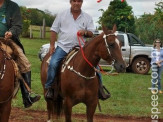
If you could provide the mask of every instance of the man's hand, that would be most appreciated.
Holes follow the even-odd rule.
[[[79,35],[84,36],[86,31],[87,30],[80,30],[78,31]]]
[[[5,34],[5,39],[10,39],[12,37],[12,33],[9,31],[8,30]]]
[[[49,53],[50,55],[54,53],[55,51],[55,47],[54,46],[50,46]]]
[[[92,37],[93,37],[93,33],[91,31],[83,30],[79,30],[77,34],[80,36],[83,36],[87,38]]]
[[[160,67],[161,67],[161,64],[160,63],[156,64]]]
[[[161,67],[161,62],[163,61],[159,61],[155,63],[160,67]]]

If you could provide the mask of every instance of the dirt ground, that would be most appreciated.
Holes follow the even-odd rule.
[[[12,109],[10,117],[9,122],[46,122],[47,120],[47,112],[45,111],[40,111],[28,110],[17,108],[12,108]],[[94,122],[149,122],[151,121],[150,118],[138,118],[140,119],[134,118],[129,117],[127,118],[120,117],[118,118],[112,117],[108,115],[95,115],[94,118]],[[86,116],[82,114],[77,114],[79,115],[74,115],[72,116],[73,120],[73,121],[78,122],[86,122]],[[61,122],[64,120],[62,119],[60,122]]]

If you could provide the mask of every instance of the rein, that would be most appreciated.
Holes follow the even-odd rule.
[[[81,34],[77,33],[77,37],[78,37],[79,44],[82,54],[82,55],[84,59],[89,65],[95,69],[96,69],[88,60],[85,56],[83,49],[81,45],[80,38],[85,45],[85,43],[83,39],[80,35]]]

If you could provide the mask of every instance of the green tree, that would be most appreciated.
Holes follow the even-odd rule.
[[[110,2],[110,5],[109,5],[107,10],[106,11],[102,10],[100,11],[103,11],[102,16],[103,17],[100,17],[98,22],[99,24],[103,23],[105,25],[109,28],[112,28],[113,25],[116,24],[118,29],[118,31],[129,32],[134,32],[134,27],[135,19],[133,14],[132,7],[128,5],[126,1],[122,2],[120,1],[122,0],[114,0]]]
[[[32,25],[35,25],[42,26],[43,20],[45,17],[46,25],[47,26],[49,26],[49,28],[52,24],[55,18],[55,15],[53,15],[47,10],[45,10],[45,12],[36,8],[27,8],[22,6],[20,7],[23,20],[30,20]]]
[[[135,26],[136,24],[136,35],[140,35],[139,36],[145,43],[152,44],[153,42],[156,38],[161,38],[159,39],[163,40],[163,2],[159,2],[156,6],[155,10],[156,10],[154,14],[145,14],[140,17],[141,18],[136,19]]]
[[[29,20],[23,20],[23,26],[22,31],[23,29],[22,33],[22,37],[29,37],[30,33],[29,35],[29,28],[31,21]]]

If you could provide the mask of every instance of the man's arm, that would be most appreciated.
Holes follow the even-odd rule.
[[[22,31],[22,18],[20,10],[20,7],[15,3],[12,4],[13,8],[13,13],[11,17],[10,15],[9,26],[9,30],[8,31],[12,33],[13,34],[11,35],[16,37],[20,35]],[[10,7],[9,9],[11,9]]]
[[[51,31],[50,43],[50,47],[49,51],[50,55],[55,51],[55,42],[57,39],[57,33],[55,31]]]

